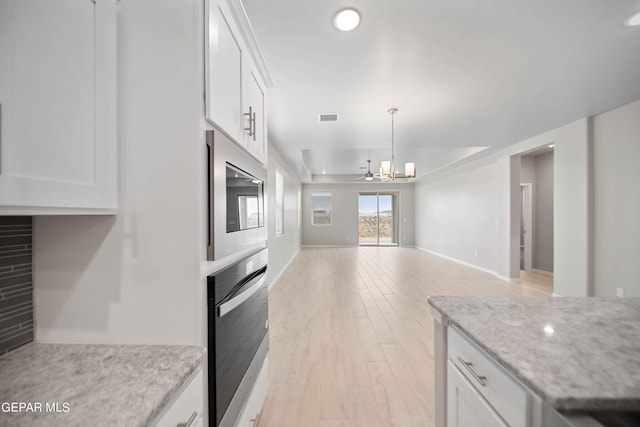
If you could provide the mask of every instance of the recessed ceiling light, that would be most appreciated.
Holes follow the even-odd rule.
[[[333,20],[334,27],[340,31],[346,32],[354,30],[358,26],[360,22],[360,14],[354,9],[348,8],[340,11],[336,14]]]
[[[630,26],[640,26],[640,12],[638,12],[625,21],[625,25]]]
[[[555,146],[555,144],[551,143],[553,144],[549,144],[548,147],[549,148],[554,148]]]

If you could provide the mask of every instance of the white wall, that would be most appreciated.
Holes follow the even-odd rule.
[[[520,191],[519,156],[507,154],[484,159],[435,177],[430,177],[416,185],[416,246],[476,266],[481,269],[491,272],[504,279],[519,279]]]
[[[536,176],[535,163],[535,156],[521,156],[521,165],[520,172],[521,170],[520,183],[530,183],[535,185]]]
[[[118,9],[118,97],[120,192],[120,212],[117,216],[95,217],[36,217],[34,239],[36,340],[47,341],[111,343],[201,344],[201,313],[197,295],[201,292],[199,256],[200,158],[202,99],[202,4],[194,0],[137,0],[120,2]]]
[[[499,268],[498,235],[498,191],[499,169],[496,161],[491,163],[433,180],[421,182],[415,186],[416,212],[416,246],[467,262],[496,273]]]
[[[269,233],[268,237],[269,257],[269,265],[268,280],[270,284],[282,273],[284,269],[298,252],[301,244],[301,225],[299,221],[299,206],[298,198],[301,194],[302,186],[295,172],[288,165],[274,146],[270,143],[269,147],[268,174],[268,219]],[[276,236],[275,175],[276,169],[284,176],[284,233]]]
[[[533,268],[548,272],[553,272],[554,246],[553,242],[554,230],[553,218],[554,214],[553,197],[553,184],[554,178],[553,171],[554,155],[552,151],[535,157],[535,173],[536,177],[534,186],[535,202],[533,240],[534,251],[533,256]]]
[[[595,117],[593,121],[594,179],[594,295],[599,296],[613,297],[618,286],[624,288],[626,296],[640,297],[640,270],[637,265],[640,252],[640,168],[637,163],[640,156],[640,100],[633,103]]]
[[[388,184],[371,183],[363,184],[327,184],[303,184],[302,198],[302,245],[326,245],[351,246],[358,245],[358,192],[398,192],[400,200],[400,246],[414,246],[414,193],[413,184],[406,183]],[[332,225],[328,226],[317,226],[311,225],[311,192],[332,192],[332,206],[333,210]]]
[[[591,242],[592,238],[591,223],[592,193],[590,178],[591,162],[591,141],[589,137],[589,119],[583,119],[559,130],[555,138],[554,161],[554,293],[564,296],[592,296]]]
[[[439,174],[427,177],[416,185],[416,246],[448,256],[493,272],[502,277],[518,278],[519,238],[519,154],[547,145],[551,142],[556,143],[554,171],[555,192],[554,239],[555,292],[561,295],[588,295],[591,281],[589,216],[590,190],[588,177],[590,153],[587,118],[512,145],[492,155]]]

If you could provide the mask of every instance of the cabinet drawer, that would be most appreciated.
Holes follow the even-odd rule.
[[[528,394],[518,383],[492,361],[486,354],[453,328],[449,328],[448,335],[448,355],[449,359],[497,412],[511,427],[528,427]]]
[[[254,427],[258,419],[268,392],[269,387],[268,366],[268,356],[265,360],[250,394],[245,405],[241,411],[236,427]]]
[[[201,369],[187,386],[181,390],[176,398],[170,403],[168,408],[160,417],[155,425],[157,427],[175,427],[181,425],[192,427],[198,426],[201,421],[204,401],[203,396],[203,374]]]
[[[447,427],[465,427],[469,426],[486,427],[508,427],[496,412],[479,393],[477,390],[450,360],[447,364],[448,379],[447,390],[448,407],[447,414]]]

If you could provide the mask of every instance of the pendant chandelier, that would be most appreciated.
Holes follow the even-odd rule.
[[[396,171],[394,150],[395,146],[394,135],[394,118],[399,109],[393,107],[388,110],[388,112],[391,116],[391,160],[382,161],[379,173],[381,181],[392,181],[398,178],[415,178],[416,174],[415,163],[413,162],[405,163],[404,168],[404,174],[401,174]]]

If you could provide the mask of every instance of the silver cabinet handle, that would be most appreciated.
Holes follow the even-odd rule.
[[[252,125],[253,129],[252,133],[253,141],[256,141],[256,113],[254,110],[252,117]]]
[[[190,427],[196,419],[198,414],[198,413],[194,411],[189,419],[185,422],[178,423],[176,427]]]
[[[261,278],[251,285],[248,289],[236,296],[230,300],[220,305],[218,309],[218,317],[222,317],[230,312],[241,304],[249,298],[254,294],[261,288],[264,283],[266,279],[266,272],[260,276]],[[259,278],[253,278],[254,281]]]
[[[2,124],[2,105],[0,102],[0,175],[2,172],[2,131],[3,133]]]
[[[462,359],[462,357],[458,356],[457,358],[460,363],[462,363],[469,372],[482,386],[486,386],[485,380],[486,381],[487,380],[487,376],[482,376],[475,372],[473,368],[473,364],[471,362],[467,362]]]
[[[254,136],[254,128],[253,123],[255,118],[255,114],[253,110],[251,105],[249,108],[249,113],[244,113],[244,116],[248,116],[249,120],[249,127],[245,127],[244,130],[247,131],[249,136]]]

